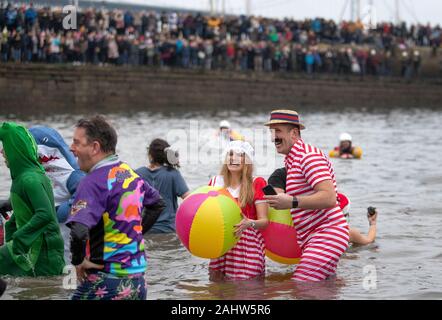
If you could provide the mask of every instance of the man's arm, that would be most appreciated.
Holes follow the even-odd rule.
[[[331,180],[326,180],[316,184],[314,188],[315,194],[298,197],[295,198],[298,200],[298,207],[304,209],[324,209],[334,207],[336,204],[336,195],[333,184]],[[265,198],[271,207],[279,210],[292,208],[293,199],[294,197],[284,193],[280,193],[277,195],[273,195],[265,196]]]
[[[304,209],[322,209],[331,208],[335,206],[337,202],[337,197],[332,178],[328,165],[327,159],[323,156],[315,153],[311,153],[302,158],[301,163],[301,167],[302,173],[308,183],[314,191],[314,194],[296,197],[297,203],[297,207]],[[276,209],[286,209],[293,208],[293,203],[294,197],[286,194],[279,194],[272,196],[266,196],[265,198],[269,203],[270,206]]]
[[[72,256],[71,263],[75,266],[76,270],[77,277],[81,282],[85,280],[87,276],[87,269],[103,269],[104,265],[100,265],[90,262],[86,257],[86,245],[89,238],[89,230],[87,226],[81,223],[77,222],[72,222],[67,225],[71,228],[71,250]]]
[[[77,222],[72,222],[67,225],[71,228],[70,237],[70,248],[72,255],[71,263],[76,266],[82,263],[86,255],[86,245],[89,238],[89,230],[87,226],[81,223]]]
[[[331,180],[325,180],[315,185],[314,189],[315,193],[311,195],[297,197],[298,203],[298,208],[309,209],[324,209],[334,207],[336,204],[336,193],[333,184]]]

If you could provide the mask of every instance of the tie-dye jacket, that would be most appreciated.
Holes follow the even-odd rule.
[[[144,250],[144,243],[141,224],[143,206],[153,205],[161,199],[159,193],[135,173],[127,164],[120,161],[115,161],[93,169],[86,177],[82,179],[77,189],[77,193],[67,223],[68,225],[73,222],[81,223],[89,229],[89,238],[86,253],[90,261],[97,264],[104,265],[104,271],[118,276],[123,276],[146,272],[146,260]]]

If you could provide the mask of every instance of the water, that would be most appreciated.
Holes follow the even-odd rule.
[[[351,226],[367,233],[366,208],[371,205],[378,208],[378,235],[375,243],[368,246],[350,248],[340,261],[336,278],[318,284],[296,285],[290,281],[293,268],[268,261],[265,280],[214,283],[208,280],[207,260],[194,257],[185,250],[175,235],[149,235],[147,239],[148,271],[146,276],[148,283],[148,299],[442,299],[442,256],[441,225],[442,203],[441,132],[442,111],[393,109],[372,111],[300,111],[307,128],[303,133],[304,140],[327,151],[337,144],[338,135],[345,130],[352,135],[354,144],[363,147],[363,160],[332,160],[335,168],[339,190],[347,194],[351,201]],[[243,131],[247,128],[261,129],[268,116],[268,112],[252,110],[213,112],[209,114],[177,112],[158,114],[140,113],[109,116],[116,126],[119,134],[118,154],[136,168],[146,163],[146,146],[154,137],[171,137],[171,130],[182,129],[188,136],[188,142],[197,142],[190,132],[191,120],[197,120],[198,130],[210,129],[203,136],[208,137],[221,119],[230,119],[233,128]],[[6,278],[10,287],[1,299],[68,299],[73,292],[62,288],[63,277],[49,278]],[[212,162],[200,164],[189,158],[182,166],[182,173],[191,189],[207,184],[209,176],[218,172],[219,164]],[[33,118],[19,121],[27,125],[42,124],[56,127],[69,143],[72,137],[72,127],[79,116],[54,116],[41,119]],[[2,162],[0,172],[3,182],[0,186],[0,198],[7,197],[10,184],[8,171]],[[272,170],[282,165],[282,157],[273,155],[270,149],[264,149]],[[262,162],[258,170],[266,179],[271,172]],[[190,151],[195,146],[187,146]]]

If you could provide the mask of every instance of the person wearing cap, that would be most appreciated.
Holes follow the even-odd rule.
[[[342,133],[339,138],[340,142],[339,147],[339,155],[341,156],[345,155],[352,156],[352,138],[350,134],[346,133]]]
[[[231,128],[230,122],[226,120],[222,120],[219,124],[219,136],[223,138],[228,141],[245,140],[243,136],[236,131],[232,129]]]
[[[210,275],[212,280],[216,279],[220,277],[235,280],[243,280],[263,276],[265,272],[265,248],[263,236],[260,231],[266,228],[268,224],[267,212],[268,208],[262,189],[266,184],[265,178],[259,177],[253,177],[253,171],[254,149],[248,142],[242,141],[231,141],[227,147],[224,154],[224,161],[219,175],[212,178],[209,183],[210,186],[217,186],[226,188],[230,193],[237,200],[242,212],[243,218],[241,222],[235,226],[235,234],[239,239],[236,245],[224,255],[219,258],[211,260],[209,266]]]
[[[361,158],[362,154],[362,152],[361,148],[356,146],[352,146],[352,138],[350,134],[346,133],[341,133],[339,139],[339,145],[329,152],[330,157],[346,159]]]
[[[294,272],[292,279],[298,281],[321,281],[335,274],[340,257],[349,246],[349,227],[337,200],[337,191],[336,180],[332,164],[325,154],[319,149],[304,142],[301,136],[301,130],[305,129],[297,112],[292,110],[273,110],[270,116],[270,121],[265,124],[272,130],[272,140],[275,144],[277,152],[285,155],[285,166],[287,171],[286,192],[275,195],[264,196],[270,206],[276,209],[291,209],[293,222],[297,232],[299,244],[302,250],[301,259]]]
[[[376,214],[372,215],[367,214],[367,218],[369,222],[369,231],[367,235],[365,235],[355,228],[349,227],[349,242],[353,244],[361,245],[365,245],[374,242],[376,235],[376,231],[377,209]],[[287,173],[285,167],[281,167],[283,168],[276,169],[270,176],[268,180],[268,184],[272,186],[277,193],[284,193],[286,186],[286,179]],[[350,209],[350,201],[347,196],[341,193],[337,193],[337,199],[340,207],[348,223],[349,223]]]

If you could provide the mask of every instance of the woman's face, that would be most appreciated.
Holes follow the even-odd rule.
[[[229,171],[232,172],[242,172],[240,171],[244,168],[244,164],[245,154],[243,153],[236,152],[232,150],[227,154],[226,159],[226,163]]]

